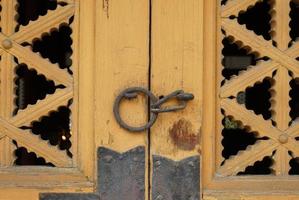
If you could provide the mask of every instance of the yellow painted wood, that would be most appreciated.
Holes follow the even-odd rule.
[[[112,111],[114,102],[117,95],[125,89],[131,87],[141,87],[148,88],[149,56],[149,0],[124,0],[118,1],[106,0],[104,1],[96,1],[96,25],[95,56],[96,60],[94,76],[95,92],[95,116],[94,120],[96,146],[102,146],[120,152],[124,152],[137,146],[143,146],[148,150],[147,132],[134,133],[124,130],[117,124]],[[123,119],[129,124],[136,126],[146,123],[147,119],[147,99],[140,95],[138,98],[130,101],[124,100],[121,104],[120,109],[120,113]],[[146,171],[145,192],[147,200],[148,191],[147,168]]]
[[[120,92],[129,87],[148,87],[149,56],[149,2],[146,0],[125,0],[121,1],[97,1],[96,10],[96,48],[95,91],[95,122],[96,142],[97,146],[104,146],[117,151],[123,152],[140,145],[145,146],[147,143],[147,136],[146,132],[136,133],[132,133],[125,130],[120,127],[115,120],[112,111],[114,101],[116,97]],[[140,125],[146,122],[147,118],[147,103],[143,96],[131,101],[123,101],[121,105],[121,115],[126,122],[133,125]]]
[[[12,142],[12,140],[8,137],[6,136],[2,138],[0,136],[0,169],[1,171],[1,167],[9,167],[13,165],[15,156],[14,155],[16,147],[15,146]]]
[[[294,122],[291,127],[287,127],[290,121],[289,112],[289,82],[291,78],[288,73],[288,69],[295,73],[293,77],[297,77],[297,69],[293,66],[298,64],[295,59],[298,55],[298,44],[294,43],[291,48],[288,48],[289,34],[289,12],[288,1],[275,1],[273,10],[280,13],[271,12],[272,18],[272,27],[273,35],[277,43],[277,48],[273,46],[271,41],[266,41],[261,37],[257,36],[243,25],[239,25],[237,21],[226,18],[246,10],[250,5],[254,5],[257,1],[243,1],[233,0],[229,1],[222,7],[215,1],[205,0],[204,5],[204,71],[203,75],[204,81],[203,88],[205,92],[203,98],[203,119],[202,123],[203,165],[202,173],[203,183],[203,199],[209,200],[260,199],[298,199],[299,195],[295,192],[299,184],[297,177],[288,175],[290,157],[287,151],[293,151],[293,156],[298,157],[297,143],[293,138],[298,135],[298,123]],[[221,160],[215,157],[221,156],[221,147],[221,124],[223,114],[219,113],[220,107],[225,109],[225,115],[233,116],[235,120],[239,120],[252,131],[257,131],[260,136],[267,136],[271,139],[267,141],[260,141],[226,160],[223,166],[219,166]],[[241,47],[251,46],[250,52],[259,52],[261,56],[271,57],[271,61],[263,62],[258,62],[256,66],[250,68],[245,72],[240,73],[222,86],[218,83],[224,79],[221,75],[222,45],[220,41],[224,38],[219,31],[222,27],[228,36]],[[266,77],[272,77],[275,69],[275,82],[271,89],[272,96],[271,100],[273,113],[272,119],[277,123],[275,128],[270,121],[265,120],[260,116],[256,116],[252,111],[248,111],[243,105],[238,105],[234,99],[230,100],[226,97],[236,96],[237,92],[241,91]],[[251,165],[257,160],[261,160],[265,156],[271,156],[276,161],[272,167],[275,173],[268,176],[231,176]],[[282,139],[282,135],[286,135],[287,141]]]
[[[16,147],[11,143],[11,139],[15,139],[20,146],[25,146],[29,151],[33,151],[39,156],[43,156],[49,163],[50,161],[58,167],[53,168],[43,167],[24,167],[0,168],[0,199],[6,199],[13,200],[22,198],[27,200],[38,199],[39,192],[91,192],[94,190],[95,164],[95,152],[94,128],[93,124],[94,120],[94,89],[93,91],[94,48],[95,8],[93,4],[94,0],[84,0],[84,3],[79,0],[68,0],[71,5],[49,12],[48,15],[39,18],[39,20],[32,22],[29,26],[21,28],[20,32],[13,34],[16,23],[7,21],[6,25],[1,25],[2,30],[6,35],[0,34],[1,42],[7,39],[6,34],[12,41],[12,48],[0,51],[2,59],[1,60],[1,113],[1,125],[0,136],[1,150],[0,163],[5,163],[5,167],[14,160],[14,156],[12,152]],[[43,74],[48,78],[54,80],[57,84],[62,83],[67,87],[63,90],[58,89],[55,94],[47,96],[44,100],[38,101],[36,105],[29,105],[28,109],[19,111],[16,116],[12,116],[14,95],[14,69],[16,65],[13,60],[13,58],[10,54],[15,54],[20,63],[24,62],[30,67],[36,68],[38,72]],[[73,63],[72,68],[74,74],[72,78],[65,70],[60,70],[56,64],[52,64],[49,60],[42,59],[40,54],[33,53],[28,47],[24,47],[18,44],[24,41],[31,43],[33,38],[40,37],[42,33],[49,32],[52,27],[57,28],[60,23],[66,23],[73,14],[75,17],[73,23],[70,25],[72,29],[73,51],[72,59]],[[38,120],[43,116],[63,105],[73,97],[72,112],[72,146],[73,160],[66,156],[64,152],[42,140],[28,131],[17,128],[23,125],[30,125],[31,121]],[[1,19],[10,19],[15,12],[8,12],[15,9],[13,1],[1,1],[2,11]],[[8,160],[6,156],[9,153],[12,154]],[[2,152],[6,148],[5,157]],[[10,143],[6,142],[8,137]],[[3,144],[7,146],[3,148]]]
[[[273,33],[273,38],[277,43],[277,47],[282,51],[287,49],[289,44],[291,40],[290,35],[290,28],[289,24],[290,22],[290,18],[289,14],[291,10],[290,4],[290,0],[277,0],[273,1],[272,21],[272,30],[274,34]]]
[[[156,96],[166,95],[176,90],[181,89],[194,94],[195,98],[193,101],[189,102],[185,110],[171,113],[166,113],[160,114],[156,123],[151,130],[151,155],[160,155],[168,157],[175,160],[179,160],[194,155],[199,155],[200,147],[199,141],[201,136],[200,128],[201,124],[202,88],[202,73],[203,67],[202,46],[203,42],[202,33],[203,29],[202,25],[203,9],[202,1],[194,0],[187,0],[183,1],[177,0],[152,0],[152,35],[151,82],[151,89]],[[176,105],[177,101],[173,101],[168,105]]]

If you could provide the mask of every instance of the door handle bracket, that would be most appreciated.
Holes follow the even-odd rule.
[[[117,97],[114,103],[113,112],[116,120],[121,127],[131,132],[141,132],[151,128],[154,124],[159,114],[167,112],[173,112],[185,109],[187,105],[187,102],[194,99],[194,95],[190,93],[186,93],[182,90],[177,90],[159,99],[150,91],[144,88],[138,87],[134,87],[123,90]],[[128,100],[136,98],[139,94],[144,95],[149,99],[150,105],[150,116],[149,121],[145,125],[138,127],[131,126],[126,123],[121,117],[119,111],[120,105],[123,99],[128,99]],[[175,99],[179,102],[177,104],[169,106],[161,106],[169,101]]]

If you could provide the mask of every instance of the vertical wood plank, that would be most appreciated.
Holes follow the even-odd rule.
[[[274,101],[272,104],[272,110],[274,111],[273,115],[273,119],[276,123],[277,128],[281,130],[281,131],[285,131],[288,127],[289,123],[291,120],[289,113],[290,111],[289,103],[290,99],[289,93],[290,89],[290,85],[289,85],[291,78],[288,73],[287,69],[281,66],[279,69],[278,67],[275,77],[274,76],[275,82],[273,87],[274,91],[274,97],[272,97]],[[283,175],[288,175],[290,167],[289,163],[290,157],[288,151],[285,147],[278,147],[274,156],[275,162],[274,166],[276,175],[282,176]],[[283,137],[288,135],[282,135],[278,138],[283,140]]]
[[[120,128],[115,119],[113,113],[113,103],[118,94],[126,88],[135,86],[148,88],[148,66],[149,22],[149,5],[147,0],[123,0],[121,1],[97,1],[96,10],[97,10],[96,25],[96,50],[95,95],[96,112],[95,116],[96,142],[98,146],[104,146],[113,150],[123,152],[140,145],[146,145],[147,136],[145,132],[141,133],[132,133]],[[124,120],[128,123],[135,125],[145,123],[147,118],[147,108],[145,98],[140,98],[128,102],[124,101],[121,105],[121,113]]]
[[[290,18],[289,14],[291,9],[289,0],[276,0],[274,4],[274,8],[275,12],[272,16],[272,20],[274,20],[274,27],[272,27],[274,32],[274,39],[277,43],[277,47],[281,50],[283,51],[287,49],[288,45],[291,40],[289,33],[290,31],[290,25],[289,27]]]
[[[214,134],[217,129],[215,130],[216,125],[215,121],[216,107],[216,102],[215,98],[217,94],[217,91],[215,91],[216,85],[215,80],[217,61],[219,55],[217,52],[217,44],[219,45],[216,38],[219,38],[218,29],[219,18],[215,17],[219,15],[218,4],[216,4],[220,1],[211,0],[204,0],[204,19],[203,38],[204,36],[203,47],[204,50],[203,55],[203,86],[201,90],[206,91],[203,96],[202,117],[202,172],[202,185],[203,191],[212,182],[213,174],[215,171],[215,143],[214,145],[215,138]]]
[[[195,98],[193,101],[189,102],[185,110],[177,112],[160,114],[156,123],[151,130],[151,154],[165,156],[175,160],[179,160],[193,155],[197,155],[200,148],[199,144],[201,120],[202,92],[202,75],[203,65],[202,50],[203,40],[202,36],[203,24],[203,1],[197,0],[152,0],[152,51],[151,86],[152,90],[157,96],[166,95],[178,89],[182,89],[186,92],[190,92],[194,94]],[[171,102],[171,104],[176,104],[176,102]]]
[[[0,140],[0,167],[9,167],[13,165],[14,159],[14,152],[16,148],[12,141],[9,137],[5,137],[1,139]]]
[[[94,78],[94,37],[95,17],[94,19],[95,11],[94,7],[96,2],[93,0],[80,0],[80,16],[79,33],[80,37],[79,48],[80,49],[78,57],[79,66],[78,71],[79,76],[78,79],[78,85],[75,85],[74,88],[78,88],[78,109],[80,114],[78,117],[78,130],[81,134],[78,134],[78,140],[80,144],[78,152],[78,159],[80,160],[79,167],[89,179],[94,179],[95,162],[90,162],[96,159],[95,151],[94,130],[94,85],[95,87]]]
[[[13,56],[5,53],[1,57],[1,75],[0,80],[1,78],[0,92],[0,114],[3,118],[8,119],[12,116],[14,108],[14,96],[15,98],[14,89],[14,70],[15,64],[13,60]],[[16,10],[17,0],[3,0],[1,3],[2,10],[1,11],[1,29],[2,33],[8,36],[14,33],[16,25],[15,16],[16,18]],[[12,151],[13,147],[12,140],[7,137],[2,140],[1,145],[1,156],[3,159],[0,158],[0,166],[1,164],[7,167],[12,165],[14,157]]]
[[[278,67],[275,77],[274,76],[275,82],[273,87],[272,87],[274,91],[274,97],[271,97],[274,101],[271,108],[274,111],[273,116],[273,120],[276,122],[277,128],[281,130],[281,131],[285,131],[288,127],[291,120],[289,113],[290,111],[289,103],[290,99],[289,92],[291,88],[290,89],[290,84],[291,78],[288,73],[287,69],[281,66],[279,69]]]
[[[95,124],[96,142],[97,146],[104,147],[122,153],[139,146],[147,146],[147,132],[134,133],[126,131],[119,126],[114,118],[113,111],[113,105],[116,98],[120,92],[129,87],[148,87],[149,55],[149,0],[104,0],[102,1],[96,1],[96,49],[95,90]],[[125,100],[121,103],[120,113],[122,118],[129,124],[136,126],[146,123],[147,119],[147,99],[141,96],[137,98],[129,101]],[[147,193],[147,185],[144,192]]]

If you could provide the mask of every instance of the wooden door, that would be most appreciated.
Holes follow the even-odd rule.
[[[204,57],[204,83],[203,127],[203,192],[207,199],[297,199],[298,175],[297,169],[298,157],[297,153],[298,145],[297,102],[296,98],[298,91],[297,85],[298,67],[297,21],[298,2],[282,0],[268,1],[243,0],[237,1],[207,1],[205,5],[205,23],[204,30],[205,34]]]
[[[0,70],[0,200],[24,199],[28,200],[69,199],[178,200],[195,199],[216,200],[229,199],[298,199],[298,133],[298,66],[298,1],[294,0],[50,0],[1,0]],[[140,87],[151,91],[157,98],[161,98],[178,89],[192,93],[195,97],[184,110],[160,114],[152,127],[142,132],[134,133],[123,129],[116,121],[112,110],[115,99],[125,88]],[[120,108],[121,118],[135,127],[146,123],[150,115],[150,103],[143,94],[133,99],[122,101]],[[167,102],[168,106],[178,105],[176,100]]]

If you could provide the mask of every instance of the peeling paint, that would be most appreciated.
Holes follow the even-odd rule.
[[[181,119],[173,124],[173,125],[169,130],[169,134],[172,141],[178,148],[185,150],[194,150],[199,141],[199,133],[196,133],[193,129],[192,123],[183,118]]]

